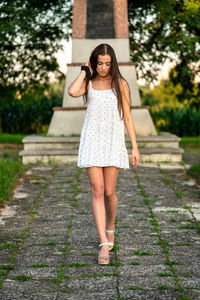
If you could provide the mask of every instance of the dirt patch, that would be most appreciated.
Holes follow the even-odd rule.
[[[0,151],[4,150],[8,151],[6,150],[14,149],[12,150],[16,149],[19,150],[23,149],[23,144],[8,143],[0,143]]]

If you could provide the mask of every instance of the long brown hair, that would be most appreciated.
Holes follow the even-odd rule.
[[[111,83],[111,87],[113,92],[117,97],[118,101],[118,109],[121,120],[124,118],[122,103],[122,97],[120,89],[119,80],[120,79],[124,79],[119,70],[117,61],[115,53],[113,48],[109,45],[105,43],[98,45],[92,52],[90,58],[90,62],[92,70],[92,75],[90,78],[86,77],[86,85],[85,92],[84,96],[85,104],[87,103],[88,95],[88,88],[89,80],[90,80],[94,79],[97,75],[97,71],[96,71],[98,60],[98,55],[107,55],[111,56],[111,64],[110,73],[112,77]]]

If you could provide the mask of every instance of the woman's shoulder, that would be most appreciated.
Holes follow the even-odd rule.
[[[123,91],[128,89],[129,91],[129,86],[127,81],[123,78],[119,78],[118,80],[119,82],[120,90]]]

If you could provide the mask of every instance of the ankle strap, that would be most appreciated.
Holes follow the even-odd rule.
[[[111,230],[107,230],[106,228],[106,232],[110,233],[114,233],[115,231],[115,229]]]
[[[106,242],[102,243],[98,246],[100,247],[104,245],[112,246],[114,244],[111,242]]]

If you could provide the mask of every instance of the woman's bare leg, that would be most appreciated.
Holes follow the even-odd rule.
[[[109,230],[113,230],[115,226],[115,218],[116,218],[118,202],[115,191],[116,191],[116,184],[119,171],[119,168],[113,167],[105,167],[103,168],[104,178],[104,187],[105,185],[104,194],[105,206],[106,210],[107,220],[107,229]],[[112,233],[107,233],[108,241],[113,243],[114,239],[114,234]]]
[[[100,243],[107,242],[107,237],[105,232],[106,220],[106,214],[104,200],[104,184],[103,171],[102,167],[88,167],[90,168],[86,168],[90,183],[91,187],[92,203],[92,210],[96,225],[97,229],[100,239]],[[99,256],[109,256],[108,246],[102,246],[99,252]]]

